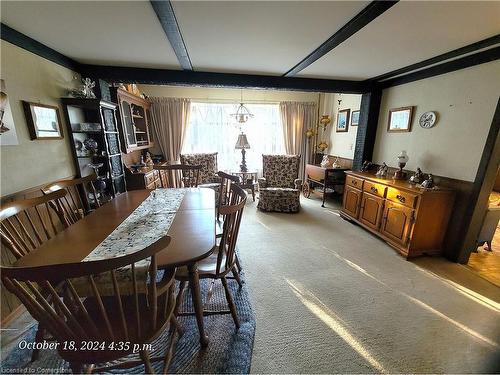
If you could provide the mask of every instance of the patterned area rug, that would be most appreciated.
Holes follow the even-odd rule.
[[[255,329],[255,317],[250,303],[246,283],[241,290],[235,280],[228,280],[237,309],[240,321],[240,328],[237,332],[230,314],[206,316],[204,319],[206,332],[211,342],[205,350],[200,349],[198,330],[194,316],[183,316],[178,319],[184,330],[184,334],[177,342],[173,358],[168,373],[249,373],[251,361]],[[30,364],[31,350],[15,348],[1,363],[0,373],[71,373],[68,363],[61,359],[56,351],[42,350],[38,360]],[[223,288],[220,281],[215,281],[212,298],[204,308],[211,310],[228,310]],[[168,345],[169,337],[168,330],[154,342],[152,356],[163,355]],[[180,311],[185,312],[193,311],[190,292],[186,289],[183,304]],[[124,370],[115,370],[110,373],[144,373],[144,365]],[[205,298],[211,284],[211,280],[201,280],[202,294]],[[22,338],[28,342],[33,342],[36,330],[36,325]],[[157,373],[162,373],[162,363],[157,361],[153,365]],[[134,359],[140,359],[137,357],[128,357]]]

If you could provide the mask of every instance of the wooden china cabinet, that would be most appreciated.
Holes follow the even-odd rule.
[[[150,103],[145,99],[121,88],[110,88],[112,100],[118,103],[119,116],[118,117],[118,122],[120,129],[121,143],[124,163],[126,167],[125,174],[128,190],[143,189],[153,189],[160,185],[158,171],[154,171],[151,167],[145,166],[141,168],[133,168],[133,166],[139,164],[142,156],[149,148],[153,146],[151,135],[150,118]]]
[[[431,189],[423,189],[406,181],[378,178],[371,173],[347,171],[346,181],[341,216],[357,223],[383,239],[403,255],[408,258],[424,254],[440,254],[446,231],[454,202],[455,194],[452,190],[439,188]]]

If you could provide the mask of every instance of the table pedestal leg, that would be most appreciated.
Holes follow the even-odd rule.
[[[209,341],[204,331],[203,311],[203,307],[200,289],[198,270],[196,263],[188,266],[189,275],[191,292],[192,296],[192,300],[195,312],[198,327],[200,338],[200,343],[202,347],[206,347],[208,345]]]

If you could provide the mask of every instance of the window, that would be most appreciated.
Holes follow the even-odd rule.
[[[241,150],[234,149],[240,129],[246,134],[251,148],[246,151],[246,158],[248,169],[262,171],[262,154],[285,154],[283,134],[278,104],[245,104],[254,117],[249,119],[245,124],[238,124],[231,115],[237,108],[236,104],[192,102],[191,113],[182,149],[182,153],[218,152],[218,166],[219,170],[231,171],[238,170],[241,162]]]

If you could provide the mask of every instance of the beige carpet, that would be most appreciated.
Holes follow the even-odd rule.
[[[500,370],[500,290],[481,278],[473,278],[472,283],[489,290],[488,299],[404,259],[382,241],[361,228],[341,219],[334,208],[322,209],[319,200],[303,200],[301,214],[262,213],[256,210],[256,203],[249,202],[245,212],[239,238],[239,246],[253,305],[257,318],[257,326],[251,373],[461,373],[494,372]],[[469,272],[463,267],[455,264],[459,272]]]

